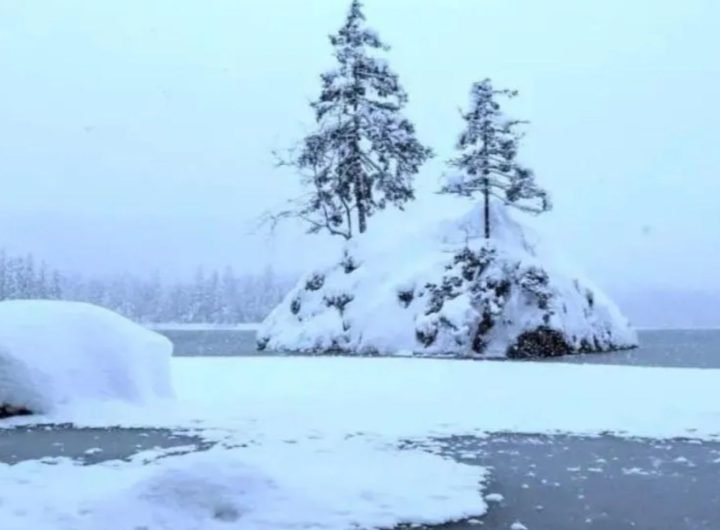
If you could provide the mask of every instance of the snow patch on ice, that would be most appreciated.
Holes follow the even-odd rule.
[[[11,530],[30,528],[37,530],[116,530],[132,528],[187,530],[202,528],[223,528],[225,524],[256,530],[299,529],[338,530],[360,528],[389,528],[402,523],[434,524],[483,514],[487,507],[481,495],[485,472],[482,468],[463,465],[418,451],[407,451],[373,446],[366,441],[354,440],[343,443],[295,446],[275,444],[237,449],[216,448],[207,452],[166,458],[142,465],[117,461],[91,466],[80,466],[70,461],[51,466],[35,462],[22,463],[15,466],[0,465],[0,529]],[[66,488],[67,483],[92,484],[92,488]]]

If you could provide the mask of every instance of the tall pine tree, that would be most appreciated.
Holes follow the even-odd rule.
[[[296,215],[310,223],[310,232],[326,231],[350,239],[357,232],[366,232],[368,220],[376,211],[392,205],[401,209],[406,202],[414,199],[413,178],[423,163],[433,154],[416,139],[414,125],[400,113],[407,102],[407,95],[399,84],[398,77],[377,54],[389,50],[375,32],[367,27],[360,0],[353,0],[344,25],[330,39],[338,66],[322,76],[322,90],[319,98],[312,103],[317,129],[304,139],[299,154],[290,163],[301,171],[309,191],[293,212],[284,212],[285,216]]]
[[[548,193],[536,183],[534,173],[516,161],[517,152],[522,135],[517,127],[525,122],[506,118],[497,99],[501,97],[511,98],[517,95],[516,91],[494,89],[490,78],[472,85],[470,109],[462,115],[465,122],[465,130],[461,133],[457,145],[460,155],[448,163],[458,171],[448,179],[441,191],[471,197],[481,194],[484,202],[484,236],[490,239],[490,196],[496,197],[503,203],[531,213],[540,213],[550,210],[551,204]]]

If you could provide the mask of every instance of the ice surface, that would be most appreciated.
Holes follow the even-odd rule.
[[[482,238],[482,210],[476,207],[462,216],[422,224],[394,225],[391,230],[369,233],[346,246],[343,257],[314,271],[302,279],[265,321],[258,332],[259,345],[269,350],[312,352],[376,353],[391,354],[406,353],[499,356],[513,355],[522,356],[606,350],[637,346],[637,336],[619,310],[602,292],[560,260],[527,229],[511,218],[505,208],[496,205],[492,210],[493,239],[489,243]],[[527,343],[543,340],[539,348]],[[545,334],[538,339],[538,330],[546,330]]]
[[[59,407],[90,401],[119,401],[143,403],[156,398],[172,397],[170,369],[172,345],[167,339],[105,309],[82,303],[51,301],[6,301],[0,303],[0,405],[24,409],[36,413],[48,413]]]

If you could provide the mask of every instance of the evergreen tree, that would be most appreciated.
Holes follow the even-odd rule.
[[[222,284],[221,323],[228,323],[239,322],[240,315],[238,307],[240,299],[237,279],[232,267],[227,266],[224,271],[221,279]]]
[[[57,300],[62,299],[63,295],[63,286],[64,282],[62,277],[58,271],[53,271],[51,278],[48,296],[51,299]]]
[[[36,298],[35,287],[36,278],[35,277],[35,269],[34,258],[32,254],[28,254],[22,261],[22,266],[20,270],[18,283],[20,287],[20,298],[31,299]]]
[[[7,259],[6,266],[6,271],[5,299],[18,299],[23,298],[22,286],[23,266],[23,259],[15,257],[11,257]]]
[[[8,296],[8,285],[9,281],[8,276],[8,263],[6,251],[4,249],[0,249],[0,300],[5,300]]]
[[[293,278],[278,278],[269,267],[261,274],[236,275],[231,267],[226,267],[222,275],[218,269],[212,269],[207,273],[199,267],[193,281],[164,283],[160,274],[155,272],[146,277],[127,274],[120,274],[103,278],[86,278],[77,274],[65,276],[58,271],[47,267],[42,261],[36,266],[32,255],[21,257],[11,256],[0,248],[0,299],[45,299],[82,301],[100,305],[135,320],[143,322],[171,322],[232,324],[237,322],[262,320],[290,289],[293,283]]]
[[[301,171],[309,191],[295,211],[283,212],[282,216],[297,216],[310,223],[310,232],[326,231],[349,239],[357,232],[366,232],[368,218],[390,204],[401,209],[406,202],[414,199],[413,179],[421,166],[432,154],[430,149],[422,145],[416,138],[413,124],[401,115],[401,111],[407,102],[407,95],[399,84],[398,77],[378,54],[388,49],[375,32],[367,27],[360,0],[353,0],[345,22],[338,32],[330,37],[337,63],[336,68],[322,75],[322,89],[320,97],[311,104],[315,114],[317,129],[303,140],[299,155],[289,162]]]
[[[47,299],[49,296],[49,290],[47,272],[47,266],[43,260],[40,265],[35,281],[34,297],[40,299]]]
[[[448,163],[459,171],[449,178],[441,191],[466,196],[482,194],[484,202],[484,237],[490,239],[489,196],[497,197],[503,203],[531,213],[541,213],[549,210],[551,205],[548,193],[536,183],[533,171],[515,161],[522,134],[516,129],[525,122],[506,118],[497,99],[501,97],[511,98],[517,95],[516,91],[494,89],[490,79],[486,79],[472,86],[470,109],[462,115],[465,122],[465,130],[461,133],[457,145],[460,155]]]

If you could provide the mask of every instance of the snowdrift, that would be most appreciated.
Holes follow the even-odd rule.
[[[492,240],[483,239],[482,210],[478,207],[457,218],[434,222],[427,227],[402,220],[391,227],[393,234],[368,234],[346,246],[340,259],[307,275],[268,317],[258,331],[258,348],[267,350],[315,353],[450,355],[468,357],[534,357],[630,348],[637,345],[637,336],[617,307],[598,289],[562,264],[533,234],[511,218],[505,207],[495,204],[491,211]]]
[[[108,310],[82,303],[51,301],[0,301],[0,417],[24,413],[47,413],[59,406],[73,402],[89,400],[118,400],[140,403],[154,398],[171,396],[170,363],[172,345],[169,340],[134,323]]]

